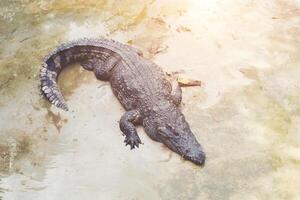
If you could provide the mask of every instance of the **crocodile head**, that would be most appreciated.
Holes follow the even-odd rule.
[[[144,122],[144,128],[147,133],[151,138],[164,144],[170,149],[180,155],[185,159],[190,161],[198,165],[203,165],[205,162],[205,154],[203,151],[201,146],[196,139],[184,117],[179,110],[175,108],[172,112],[162,112],[160,116],[160,114],[156,113],[155,118],[151,118],[145,121]]]

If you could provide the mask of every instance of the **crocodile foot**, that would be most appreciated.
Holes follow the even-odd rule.
[[[134,149],[136,147],[138,148],[140,143],[141,144],[142,144],[140,139],[138,135],[129,135],[128,137],[127,135],[124,141],[125,142],[125,146],[130,145],[130,149]]]

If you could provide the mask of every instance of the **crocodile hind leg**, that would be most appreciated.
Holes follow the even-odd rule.
[[[98,59],[89,59],[85,60],[80,62],[80,63],[83,68],[89,71],[93,71],[95,68],[95,67],[99,66],[103,66],[104,64],[104,62],[102,60]]]
[[[172,83],[172,87],[171,96],[173,101],[176,106],[179,106],[182,100],[182,92],[181,87],[180,87],[178,82],[175,80],[173,80]]]
[[[115,56],[113,55],[108,58],[102,63],[94,66],[94,72],[97,79],[105,81],[109,80],[110,76],[111,76],[111,72],[114,67],[120,63],[121,59],[119,56]]]
[[[125,140],[124,141],[126,145],[130,145],[130,148],[133,149],[136,147],[139,147],[139,144],[141,144],[141,141],[137,133],[135,126],[135,124],[137,124],[141,122],[141,118],[140,113],[136,110],[131,110],[133,111],[128,111],[121,117],[119,125],[121,130],[125,136]]]
[[[96,78],[100,80],[107,81],[109,78],[111,74],[111,71],[118,63],[119,65],[120,59],[121,61],[120,57],[113,55],[112,55],[109,57],[104,61],[100,59],[88,59],[81,62],[82,67],[87,70],[92,71],[94,71]]]

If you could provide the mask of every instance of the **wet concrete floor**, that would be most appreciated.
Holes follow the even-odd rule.
[[[300,2],[296,0],[271,0],[267,1],[249,0],[190,0],[186,1],[174,0],[151,1],[131,0],[105,0],[66,1],[24,0],[20,1],[1,0],[0,7],[0,199],[8,200],[59,199],[108,199],[141,200],[148,199],[209,200],[300,199],[300,45]],[[162,145],[148,138],[142,128],[137,129],[144,144],[132,152],[125,145],[117,123],[124,110],[112,93],[108,83],[97,81],[92,73],[85,71],[76,64],[69,67],[61,73],[59,83],[71,111],[65,112],[53,107],[40,96],[38,88],[38,75],[42,58],[60,43],[83,37],[105,37],[131,44],[142,50],[145,56],[160,65],[166,72],[183,71],[179,76],[203,81],[202,87],[183,88],[183,103],[181,108],[207,155],[207,162],[202,168],[185,161]]]

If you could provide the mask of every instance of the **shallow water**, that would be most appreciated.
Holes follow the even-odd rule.
[[[300,2],[295,0],[273,0],[267,1],[249,0],[197,0],[181,1],[177,0],[149,1],[128,0],[122,1],[105,1],[87,0],[83,1],[3,0],[0,4],[0,179],[0,199],[10,200],[21,199],[136,199],[231,199],[300,199],[300,54]],[[144,55],[161,66],[168,72],[185,70],[179,76],[203,81],[202,87],[184,88],[182,109],[191,127],[207,154],[207,161],[203,169],[183,160],[162,145],[149,139],[141,128],[137,129],[144,144],[138,150],[130,151],[124,144],[118,125],[118,120],[124,111],[112,93],[109,84],[97,81],[91,73],[83,70],[77,65],[70,66],[61,75],[59,83],[71,111],[64,112],[51,106],[38,93],[38,75],[42,58],[59,43],[85,37],[99,37],[103,36],[134,45],[143,51]]]

